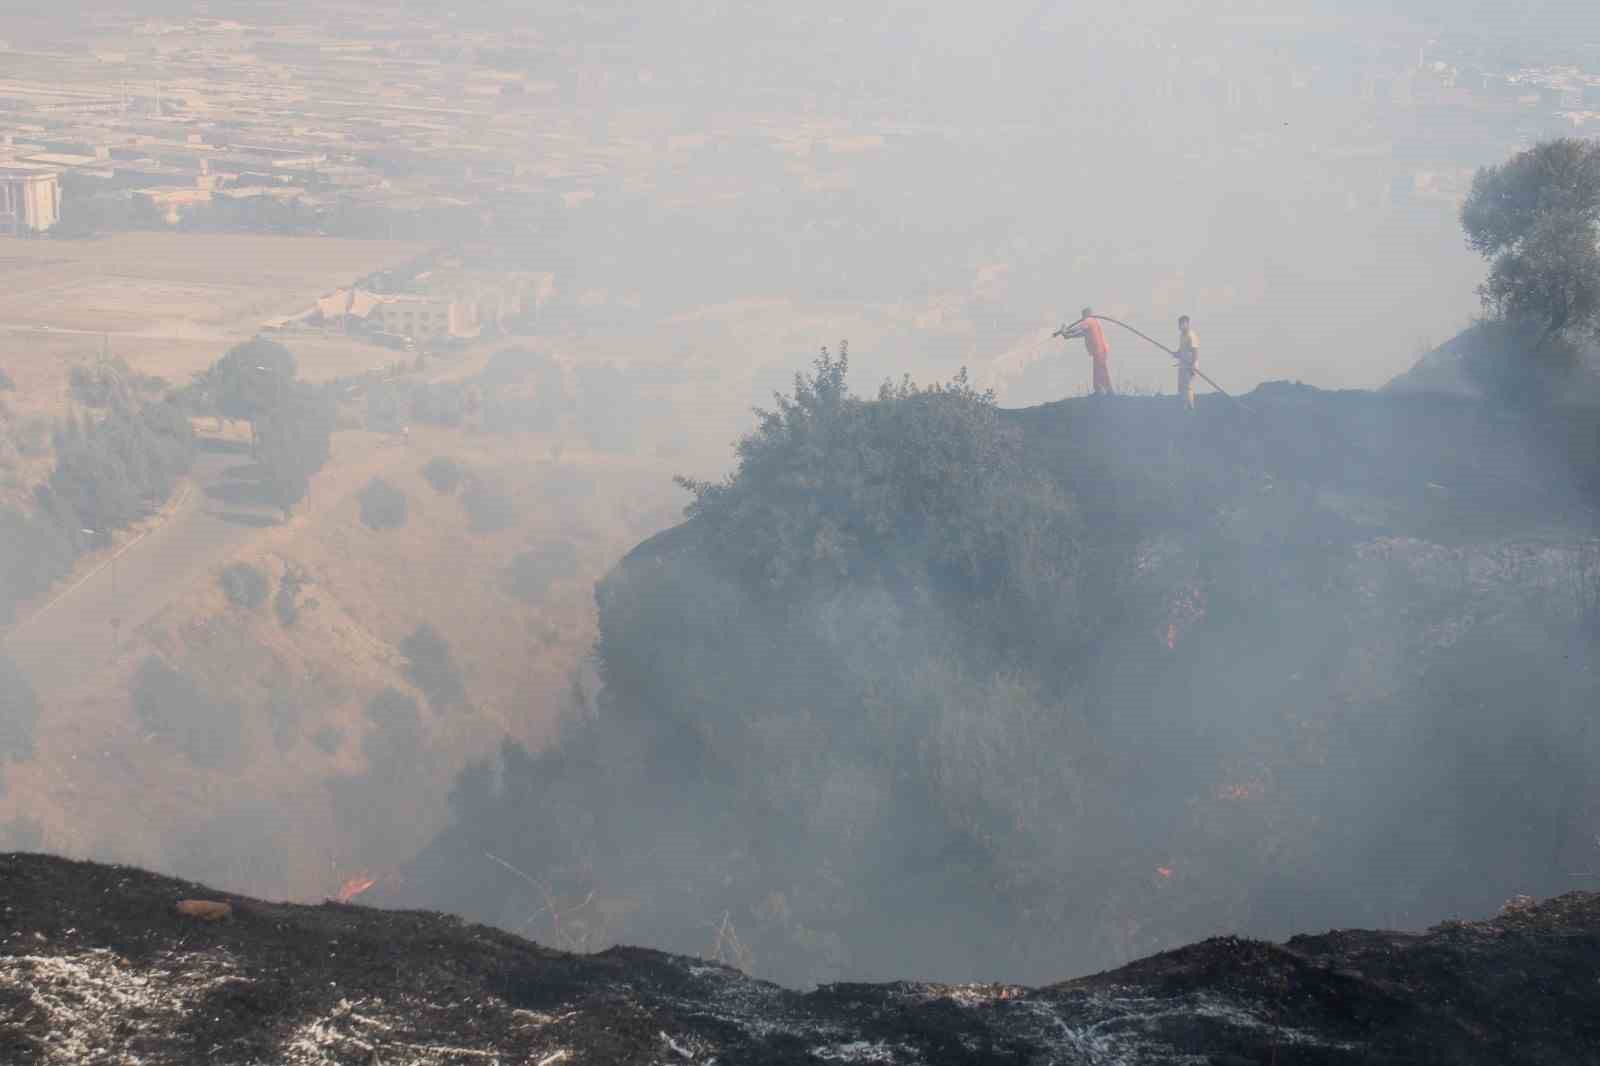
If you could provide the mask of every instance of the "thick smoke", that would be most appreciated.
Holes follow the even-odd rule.
[[[359,161],[403,182],[423,170],[480,198],[377,227],[368,217],[283,215],[308,242],[323,224],[470,249],[476,265],[549,279],[519,335],[473,373],[375,374],[333,388],[340,431],[457,433],[447,449],[357,480],[336,566],[313,575],[288,561],[221,571],[228,611],[276,626],[269,646],[230,647],[261,628],[192,625],[190,650],[124,655],[130,686],[95,708],[152,753],[143,782],[192,771],[224,797],[194,825],[140,829],[87,825],[72,845],[254,890],[330,841],[356,842],[383,863],[413,852],[433,796],[490,729],[524,737],[455,777],[447,829],[382,893],[483,918],[570,949],[633,941],[710,955],[794,984],[876,975],[1049,981],[1217,932],[1278,936],[1328,925],[1416,926],[1583,884],[1600,868],[1593,657],[1600,588],[1592,417],[1560,408],[1576,391],[1532,389],[1515,410],[1433,395],[1324,393],[1276,384],[1175,417],[1167,358],[1116,335],[1117,404],[1045,403],[1083,389],[1086,367],[1048,332],[1085,302],[1148,325],[1192,312],[1207,340],[1206,368],[1229,387],[1301,377],[1327,387],[1376,386],[1468,321],[1483,267],[1463,245],[1454,203],[1464,174],[1567,122],[1562,99],[1525,106],[1504,77],[1492,99],[1467,64],[1577,63],[1600,15],[1574,0],[1533,5],[1133,3],[579,5],[554,12],[488,0],[385,17],[228,3],[208,8],[321,93],[315,48],[361,40],[464,85],[482,72],[528,90],[497,101],[467,141],[515,145],[501,161],[380,143]],[[191,415],[222,416],[214,396],[102,359],[104,377],[45,373],[21,341],[0,353],[0,489],[0,614],[43,602],[57,581],[170,501],[193,464],[233,465],[195,445]],[[547,688],[483,711],[484,652],[425,619],[470,587],[491,627],[521,611],[530,650],[579,627],[547,593],[611,550],[578,506],[615,487],[597,469],[711,474],[774,388],[787,397],[744,441],[728,482],[692,482],[689,521],[638,547],[597,588],[599,642],[573,690],[559,740],[537,748]],[[273,482],[244,485],[290,512],[332,452],[334,407],[308,395],[302,418],[262,422]],[[0,769],[31,758],[56,709],[0,655]],[[17,53],[76,55],[82,5],[7,16]],[[320,767],[316,818],[285,828],[286,796],[233,780],[267,764]],[[1498,396],[1527,379],[1482,328],[1453,342],[1472,378]],[[857,341],[854,371],[826,359],[790,391],[797,354],[839,334]],[[333,630],[370,637],[361,666],[295,658]],[[450,555],[419,562],[398,545],[460,517]],[[393,567],[370,601],[335,617],[356,566]],[[59,846],[26,811],[0,823],[0,846]],[[83,645],[38,648],[30,658],[71,676]],[[886,378],[949,382],[967,365],[973,381],[852,396]],[[90,618],[107,649],[135,626],[110,609]],[[660,528],[656,497],[621,503],[632,528]],[[135,613],[149,619],[178,592],[152,577]],[[238,205],[191,226],[259,223]],[[232,369],[261,369],[263,348],[250,347]],[[191,4],[138,5],[180,19]]]
[[[1175,420],[1165,399],[1001,412],[972,391],[888,389],[874,402],[844,397],[841,365],[826,361],[740,448],[740,469],[726,485],[698,485],[689,523],[639,547],[601,587],[600,694],[553,750],[533,757],[516,748],[461,778],[453,823],[415,867],[415,897],[586,947],[622,940],[716,954],[791,983],[908,973],[942,978],[1052,980],[1219,932],[1274,936],[1332,925],[1409,926],[1492,911],[1512,896],[1562,891],[1594,857],[1595,679],[1587,666],[1596,622],[1587,497],[1554,468],[1568,424],[1498,419],[1463,400],[1259,389],[1244,406],[1211,396],[1192,421]]]

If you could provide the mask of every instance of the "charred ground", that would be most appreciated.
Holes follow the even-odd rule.
[[[1446,924],[1422,934],[1350,930],[1296,938],[1283,945],[1224,936],[1146,959],[1114,971],[1037,989],[1011,985],[833,984],[802,995],[707,961],[624,947],[585,957],[554,951],[497,930],[430,912],[388,912],[344,905],[300,906],[263,902],[136,870],[25,854],[0,855],[0,1056],[10,1063],[273,1064],[634,1063],[1199,1063],[1203,1064],[1600,1063],[1600,896],[1580,892],[1538,904],[1522,902],[1491,921]],[[234,916],[216,924],[178,917],[175,902],[192,897],[227,900]]]

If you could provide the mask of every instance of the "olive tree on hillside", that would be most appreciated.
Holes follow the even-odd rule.
[[[1559,372],[1571,361],[1575,348],[1554,342],[1587,334],[1600,338],[1600,142],[1567,138],[1542,143],[1499,165],[1479,169],[1460,214],[1470,247],[1492,263],[1488,277],[1478,290],[1486,311],[1515,330],[1519,347],[1539,369]]]

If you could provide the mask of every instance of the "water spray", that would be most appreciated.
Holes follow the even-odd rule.
[[[1066,338],[1070,330],[1090,318],[1108,322],[1125,329],[1158,348],[1176,360],[1178,353],[1135,327],[1108,315],[1095,314],[1082,317],[1070,324],[1061,326],[1052,336]],[[1220,394],[1226,397],[1246,411],[1252,410],[1248,405],[1225,390],[1210,377],[1195,366],[1190,368],[1194,374]]]

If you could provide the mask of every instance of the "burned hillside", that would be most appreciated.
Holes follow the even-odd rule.
[[[1425,934],[1353,931],[1298,937],[1283,945],[1221,936],[1119,970],[1037,989],[1011,984],[835,984],[802,994],[767,984],[706,960],[625,947],[579,957],[439,914],[267,903],[140,871],[34,855],[0,854],[0,903],[7,921],[0,961],[0,1055],[18,1066],[96,1062],[356,1064],[423,1066],[479,1062],[580,1063],[1078,1063],[1344,1064],[1596,1062],[1600,998],[1591,976],[1600,941],[1600,897],[1579,892],[1540,904],[1521,901],[1490,921],[1441,925]],[[184,899],[201,915],[229,910],[219,922],[177,912]]]
[[[870,400],[849,393],[844,360],[826,356],[738,447],[738,471],[723,484],[692,483],[688,522],[636,548],[600,586],[599,697],[576,700],[559,745],[535,755],[513,745],[456,781],[451,827],[375,898],[445,908],[579,950],[625,942],[714,956],[787,984],[912,975],[944,980],[1056,980],[1220,933],[1280,938],[1310,927],[1407,927],[1495,913],[1507,899],[1583,888],[1595,876],[1599,684],[1589,665],[1600,613],[1594,422],[1588,410],[1514,415],[1467,400],[1268,385],[1237,401],[1213,394],[1187,419],[1165,398],[1118,397],[1004,412],[962,380],[930,389],[891,384]]]

